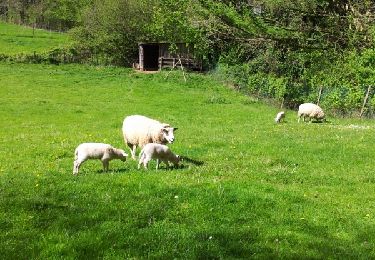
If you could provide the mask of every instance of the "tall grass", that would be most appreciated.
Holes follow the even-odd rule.
[[[373,159],[375,154],[374,121],[330,119],[328,124],[297,124],[295,111],[286,111],[286,123],[275,125],[272,119],[278,111],[224,87],[207,76],[191,74],[186,84],[179,73],[171,74],[166,81],[164,74],[140,74],[127,69],[104,67],[0,64],[0,147],[0,251],[4,259],[87,258],[354,258],[375,258],[375,228],[374,197],[375,183]],[[80,142],[105,142],[125,149],[120,127],[124,116],[132,114],[143,114],[180,128],[176,133],[176,142],[170,147],[174,152],[205,163],[199,166],[186,162],[181,169],[155,171],[153,162],[148,171],[136,169],[136,161],[111,161],[109,173],[102,174],[100,161],[89,161],[84,163],[78,176],[72,176],[73,150]]]
[[[29,27],[25,27],[17,25],[5,23],[0,21],[0,54],[12,55],[22,53],[27,54],[38,53],[48,51],[54,48],[65,46],[70,40],[66,34],[38,29],[34,29]]]

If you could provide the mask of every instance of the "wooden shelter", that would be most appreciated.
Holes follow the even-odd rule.
[[[180,43],[174,44],[176,50],[171,51],[171,43],[139,43],[139,70],[144,71],[161,70],[168,67],[173,68],[177,66],[182,66],[187,69],[194,70],[202,70],[202,62],[194,58],[194,53],[192,49],[188,45],[184,43]]]

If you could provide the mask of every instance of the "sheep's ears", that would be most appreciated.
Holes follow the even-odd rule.
[[[176,127],[173,128],[174,132],[175,131],[179,129]]]

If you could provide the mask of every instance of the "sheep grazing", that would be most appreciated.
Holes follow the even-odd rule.
[[[144,116],[138,115],[133,115],[125,118],[123,122],[123,126],[122,129],[125,143],[129,146],[131,153],[133,159],[136,159],[135,155],[137,146],[142,148],[148,143],[154,143],[165,144],[174,142],[174,132],[178,128],[172,127],[168,124],[157,121]]]
[[[282,111],[280,112],[276,115],[275,120],[276,123],[280,123],[285,117],[285,113],[286,112]]]
[[[82,163],[89,159],[100,159],[103,164],[104,171],[108,171],[109,165],[109,161],[115,159],[119,159],[125,162],[128,155],[124,150],[115,148],[108,144],[100,143],[81,143],[75,150],[75,157],[73,171],[74,175],[78,174],[79,169]]]
[[[148,162],[152,159],[156,159],[157,161],[156,169],[158,169],[160,164],[160,161],[163,161],[166,165],[168,169],[169,167],[169,162],[174,163],[172,164],[177,168],[181,158],[179,155],[175,155],[169,148],[168,146],[160,144],[153,143],[149,143],[145,145],[140,154],[140,159],[138,165],[138,169],[140,169],[142,163],[145,169],[147,169]]]
[[[324,121],[325,119],[325,115],[323,111],[318,105],[311,103],[304,103],[299,106],[298,115],[298,121],[299,123],[302,116],[305,123],[305,118],[308,117],[310,123],[311,121],[311,119],[315,119],[319,121]]]

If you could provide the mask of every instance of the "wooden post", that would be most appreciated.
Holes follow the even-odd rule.
[[[322,93],[323,89],[323,86],[321,86],[319,90],[318,98],[317,103],[317,105],[319,105]]]
[[[163,57],[159,57],[159,71],[161,71],[163,66]]]
[[[371,90],[372,86],[370,85],[367,90],[366,96],[365,96],[363,104],[361,109],[360,116],[361,118],[364,112],[365,107],[369,96],[369,94]]]
[[[178,60],[176,63],[175,60],[177,59],[173,58],[173,65],[172,69],[168,72],[165,78],[166,80],[173,69],[174,70],[179,64],[182,71],[185,82],[187,81],[184,70],[183,65],[181,59],[182,58],[178,58]]]
[[[139,44],[139,69],[140,71],[144,71],[144,52],[143,45]]]
[[[186,77],[185,76],[184,70],[181,59],[180,57],[178,62],[180,63],[180,67],[182,71],[185,82],[187,81]]]

